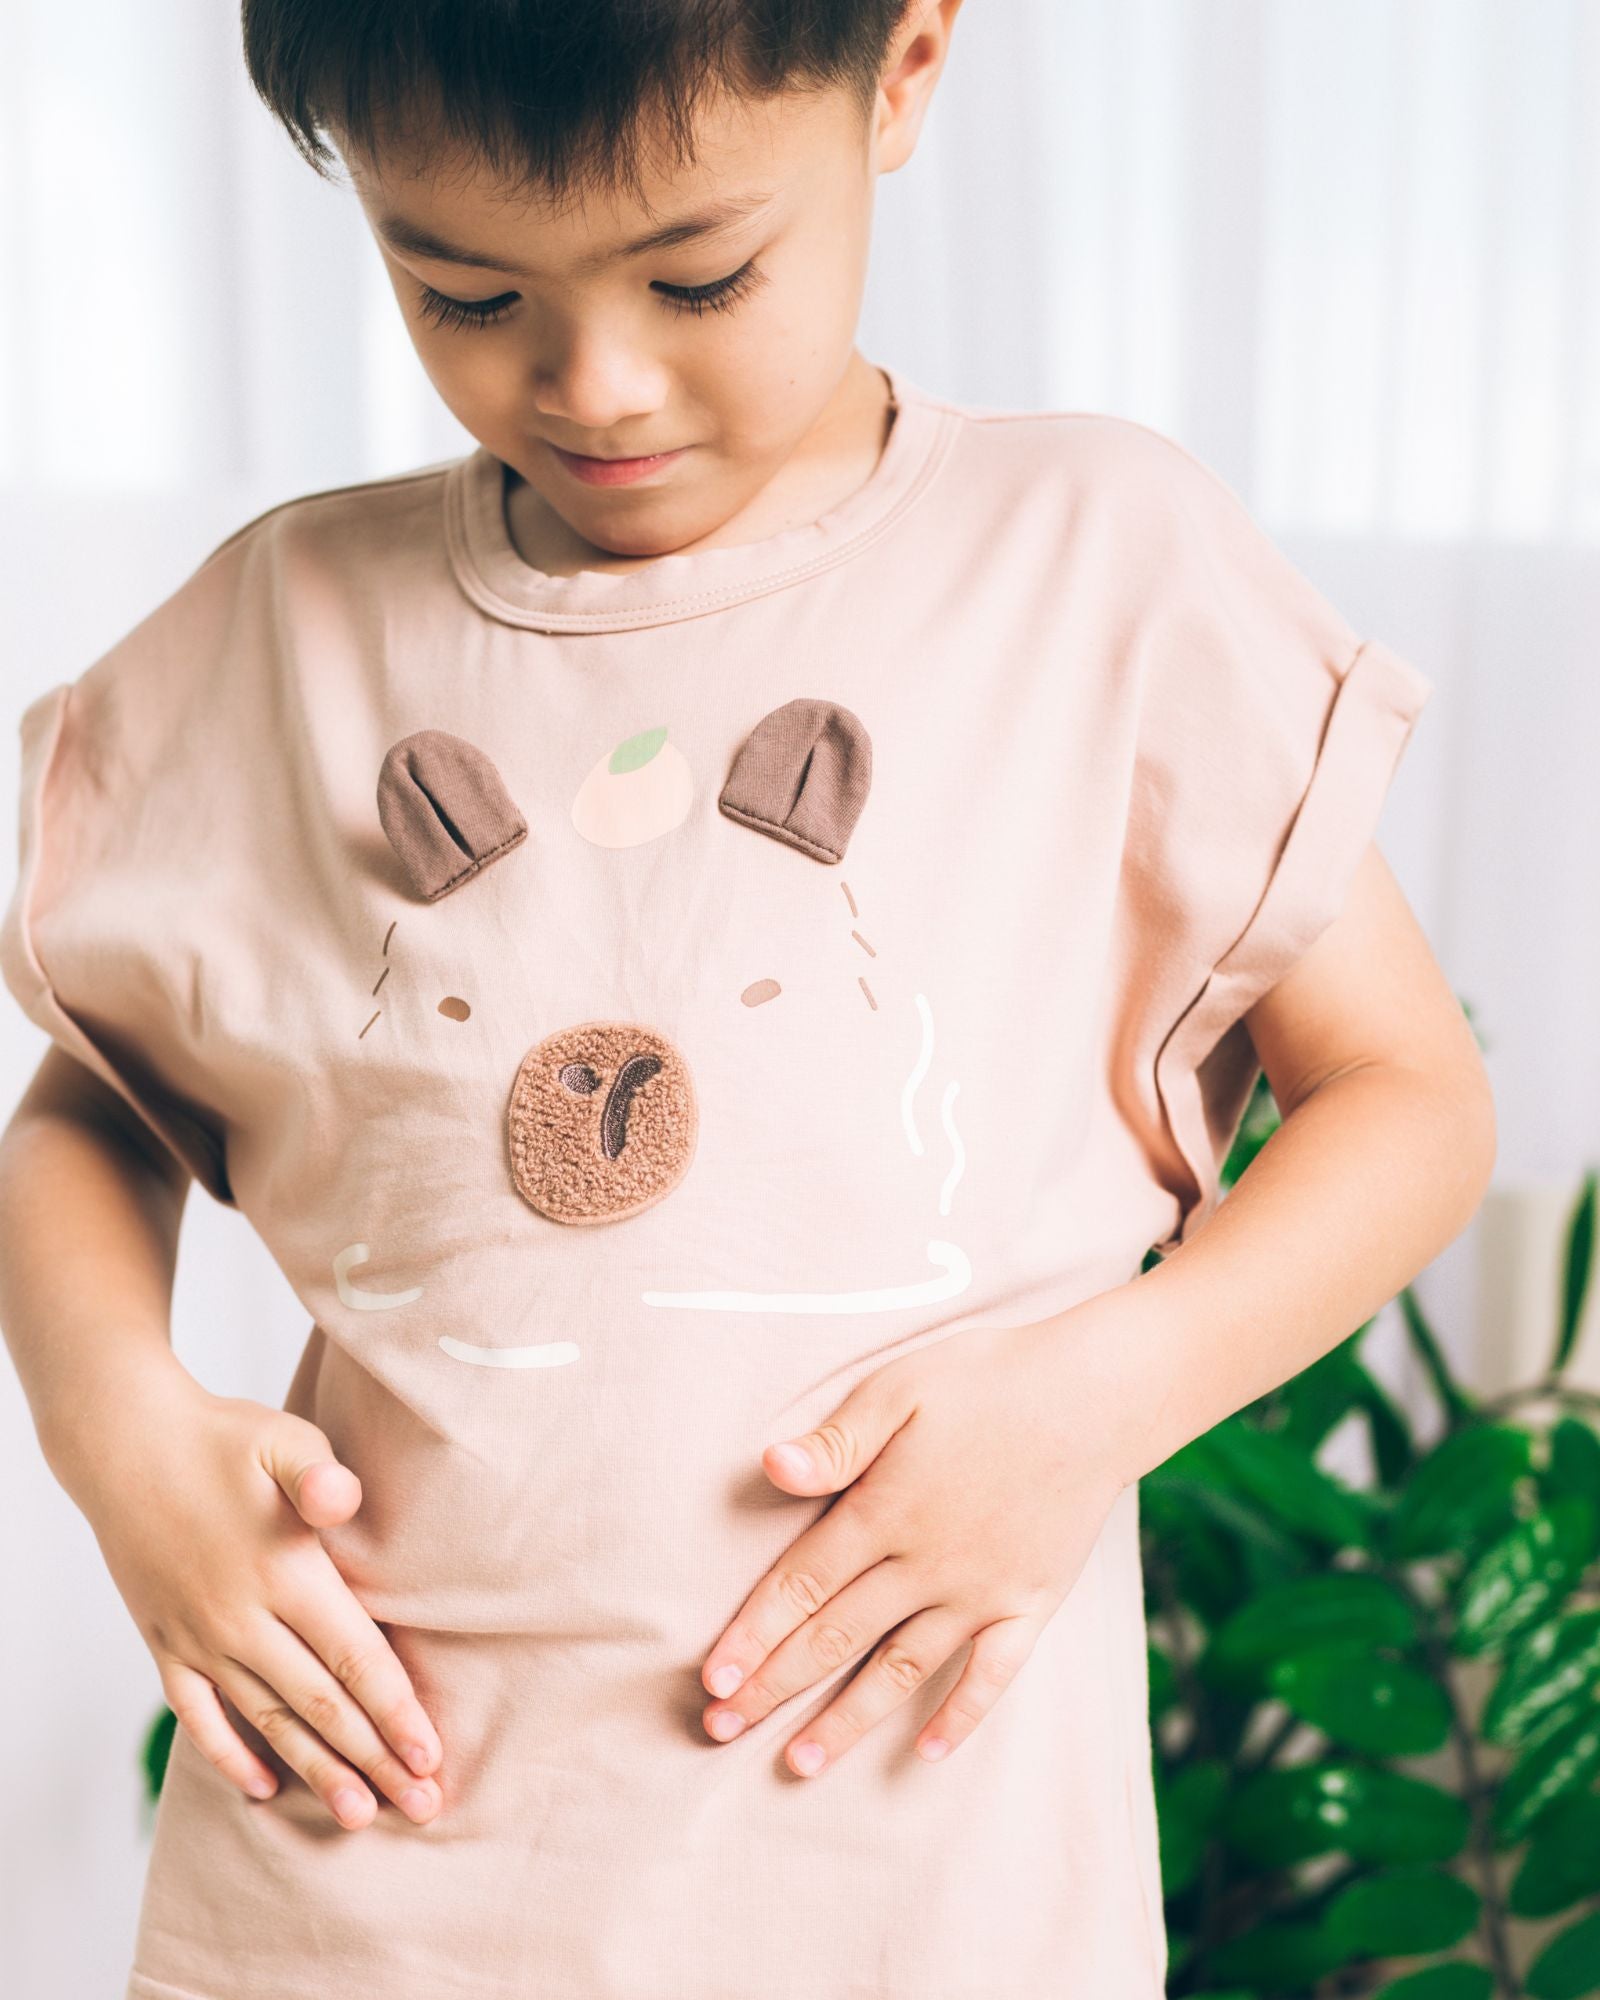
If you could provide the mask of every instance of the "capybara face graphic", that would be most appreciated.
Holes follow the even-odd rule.
[[[697,1107],[687,1062],[665,1035],[632,1022],[589,1022],[557,1031],[530,1049],[517,1070],[509,1103],[509,1140],[513,1177],[519,1193],[539,1213],[565,1224],[603,1223],[635,1214],[659,1200],[681,1180],[693,1155],[697,1129]]]
[[[682,1181],[694,1155],[698,1113],[688,1060],[664,1035],[638,1023],[601,1019],[557,1029],[528,1052],[516,1070],[507,1111],[510,1166],[516,1190],[534,1211],[558,1223],[587,1224],[620,1220],[653,1205]],[[376,793],[380,825],[415,899],[432,905],[452,897],[526,843],[529,825],[492,759],[474,743],[441,729],[423,727],[392,743],[382,761]],[[823,698],[795,697],[762,716],[735,754],[717,801],[724,817],[821,864],[841,863],[871,786],[871,746],[866,729],[847,708]],[[666,835],[684,822],[695,799],[695,773],[662,724],[634,732],[590,766],[569,814],[573,829],[592,845],[625,851]],[[776,998],[782,988],[770,978],[746,983],[729,995],[751,1006]],[[473,1008],[457,994],[440,1000],[438,1013],[465,1026]],[[360,1031],[363,1038],[384,1011],[380,1004]],[[863,978],[865,1003],[878,1006]]]

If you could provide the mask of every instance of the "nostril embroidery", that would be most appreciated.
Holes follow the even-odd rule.
[[[600,1078],[593,1068],[583,1063],[566,1063],[558,1072],[560,1083],[573,1094],[584,1095],[592,1094],[599,1086]]]
[[[628,1115],[635,1093],[663,1067],[659,1058],[649,1053],[633,1056],[622,1068],[614,1081],[603,1112],[600,1135],[602,1150],[609,1160],[620,1156],[625,1143]]]

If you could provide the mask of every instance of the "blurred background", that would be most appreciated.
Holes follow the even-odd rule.
[[[930,122],[914,160],[881,182],[873,267],[859,345],[933,391],[975,404],[1116,412],[1162,429],[1211,465],[1357,628],[1410,657],[1437,683],[1389,799],[1380,840],[1483,1040],[1501,1111],[1498,1178],[1478,1219],[1416,1287],[1462,1374],[1487,1389],[1526,1371],[1554,1324],[1559,1230],[1584,1168],[1600,1156],[1600,120],[1600,0],[965,0]],[[225,534],[280,499],[435,463],[473,447],[422,376],[353,193],[317,180],[248,89],[230,0],[7,2],[0,26],[0,702],[13,735],[0,759],[0,811],[15,830],[15,719],[36,693],[77,674],[181,582]],[[8,1991],[20,2000],[105,2000],[126,1978],[148,1835],[136,1746],[162,1698],[154,1665],[105,1573],[91,1532],[44,1470],[17,1383],[0,1370],[0,1553],[10,1614],[0,1685],[15,1748],[0,1821],[0,1917]],[[173,1337],[182,1359],[212,1389],[280,1404],[307,1328],[303,1313],[246,1224],[194,1190],[185,1222]],[[8,1116],[46,1043],[13,1004],[0,1011],[0,1096]],[[1591,1323],[1573,1377],[1600,1381]],[[1396,1395],[1410,1394],[1404,1343],[1388,1348]]]

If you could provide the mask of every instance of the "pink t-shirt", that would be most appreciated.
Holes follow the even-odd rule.
[[[887,371],[899,407],[874,475],[821,519],[754,542],[556,579],[528,567],[507,536],[503,465],[485,450],[408,475],[290,500],[241,528],[108,654],[24,712],[21,870],[0,934],[4,979],[36,1023],[109,1082],[264,1240],[311,1321],[285,1406],[319,1424],[363,1483],[364,1505],[326,1545],[415,1678],[445,1744],[444,1809],[422,1828],[385,1802],[367,1830],[346,1834],[288,1767],[272,1801],[249,1802],[178,1733],[159,1810],[130,1995],[144,2000],[994,2000],[1158,2000],[1164,1959],[1135,1486],[1008,1692],[956,1755],[927,1765],[911,1746],[963,1665],[965,1648],[818,1779],[790,1774],[781,1752],[864,1653],[724,1746],[703,1733],[700,1663],[749,1591],[829,1502],[783,1495],[762,1474],[761,1448],[821,1421],[865,1373],[932,1340],[1039,1320],[1122,1282],[1205,1220],[1257,1067],[1241,1018],[1337,914],[1430,681],[1377,640],[1362,640],[1207,469],[1163,434],[1116,416],[961,407]]]

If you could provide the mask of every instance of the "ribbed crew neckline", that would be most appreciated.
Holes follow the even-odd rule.
[[[507,465],[483,446],[449,465],[443,491],[446,542],[453,571],[466,594],[485,611],[506,623],[544,631],[592,632],[645,627],[704,614],[789,585],[855,554],[887,530],[925,488],[955,433],[955,408],[930,396],[889,365],[876,364],[887,378],[896,412],[884,449],[866,483],[814,520],[747,543],[664,554],[632,572],[581,570],[569,576],[553,576],[526,563],[511,540],[506,513]]]

